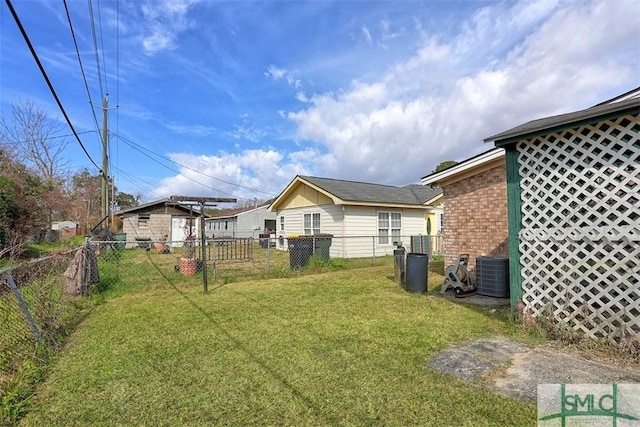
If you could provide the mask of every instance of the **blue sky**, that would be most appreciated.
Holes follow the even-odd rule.
[[[141,195],[145,202],[173,195],[236,197],[240,202],[276,197],[297,174],[397,185],[417,183],[443,160],[463,160],[490,148],[482,139],[530,120],[585,108],[640,85],[640,0],[424,1],[308,1],[118,0],[66,0],[93,104],[100,105],[103,94],[109,94],[110,170],[118,190]],[[101,146],[63,1],[11,0],[14,7],[69,117],[94,161],[101,165]],[[63,118],[4,1],[0,7],[0,107],[6,116],[12,105],[30,98],[61,122]],[[97,169],[71,136],[67,149],[72,172],[85,167],[97,174]],[[101,127],[101,110],[95,110]]]

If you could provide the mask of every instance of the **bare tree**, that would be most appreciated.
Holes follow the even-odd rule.
[[[47,183],[53,183],[65,177],[68,167],[68,159],[64,157],[65,151],[70,141],[61,135],[64,125],[49,118],[46,110],[35,104],[31,99],[11,105],[11,116],[7,118],[2,116],[0,120],[0,128],[5,146],[9,147],[15,159],[25,164],[30,168]]]
[[[48,233],[51,229],[51,225],[57,213],[63,209],[66,203],[62,189],[68,169],[68,161],[64,154],[69,141],[61,134],[64,128],[62,124],[49,118],[46,111],[30,99],[11,106],[11,114],[8,118],[3,115],[0,119],[0,135],[4,149],[10,157],[25,165],[42,180],[42,186],[39,190],[42,203],[46,213],[46,227]]]

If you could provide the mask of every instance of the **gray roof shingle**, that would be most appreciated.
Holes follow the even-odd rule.
[[[629,113],[636,114],[640,111],[640,90],[636,88],[637,94],[629,95],[627,99],[613,102],[605,102],[583,110],[535,120],[526,123],[495,135],[485,138],[484,142],[494,142],[498,145],[505,143],[513,142],[519,139],[525,139],[530,136],[544,132],[552,132],[556,130],[574,126],[583,123],[609,116],[617,116]]]
[[[426,202],[441,194],[442,190],[438,188],[433,189],[430,187],[417,184],[413,184],[402,187],[334,179],[314,177],[310,176],[300,176],[301,179],[321,189],[346,202],[360,202],[389,204],[422,205]]]

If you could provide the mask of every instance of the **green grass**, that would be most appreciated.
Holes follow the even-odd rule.
[[[393,280],[393,264],[355,268],[327,265],[331,271],[281,278],[225,283],[216,280],[205,294],[198,278],[185,278],[159,267],[154,272],[153,254],[148,254],[150,276],[120,274],[104,292],[108,295],[69,339],[65,350],[30,403],[30,413],[20,424],[25,426],[186,425],[398,426],[417,425],[457,426],[530,425],[535,424],[535,407],[487,391],[480,383],[467,383],[427,368],[428,357],[449,346],[481,336],[512,335],[516,329],[500,309],[472,308],[436,297],[440,277],[432,274],[429,295],[406,294]]]
[[[35,258],[47,255],[56,252],[60,252],[81,246],[85,238],[84,236],[75,236],[71,238],[52,242],[30,243],[24,246],[25,251],[23,255],[24,258]]]

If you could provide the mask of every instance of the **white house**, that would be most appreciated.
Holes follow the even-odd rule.
[[[442,190],[416,184],[402,187],[307,176],[296,176],[269,207],[269,211],[274,212],[277,217],[277,235],[279,239],[278,249],[287,249],[286,239],[292,235],[305,235],[330,234],[334,236],[330,251],[330,257],[352,258],[371,256],[373,250],[379,255],[392,254],[397,244],[408,243],[409,236],[425,235],[426,223],[434,203],[438,200]]]
[[[257,238],[266,230],[275,231],[276,223],[276,213],[268,211],[268,204],[262,206],[242,208],[226,211],[222,213],[210,216],[205,222],[205,233],[208,238],[214,237],[219,238],[246,238],[250,237]]]

